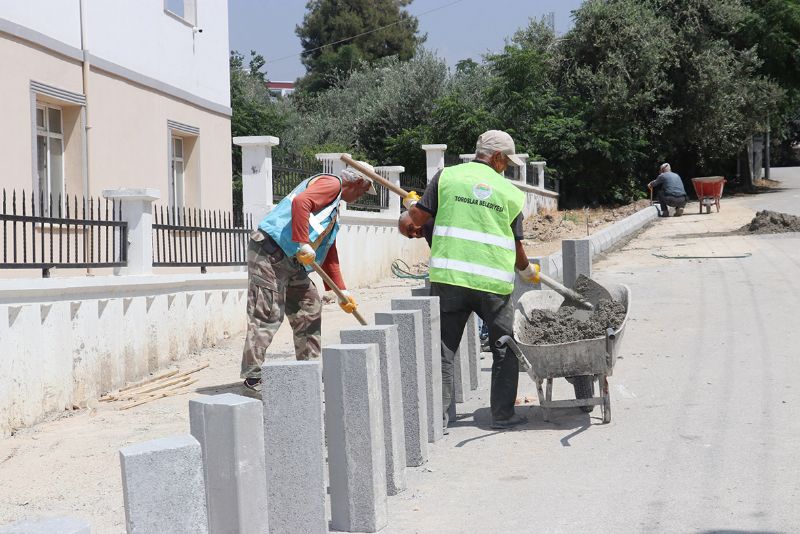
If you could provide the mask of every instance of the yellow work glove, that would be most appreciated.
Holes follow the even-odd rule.
[[[403,205],[407,210],[416,203],[421,199],[417,192],[411,190],[403,200]]]
[[[354,297],[350,295],[349,291],[343,289],[342,293],[347,298],[345,300],[340,299],[339,304],[342,310],[347,313],[350,314],[357,309],[357,305]]]
[[[540,266],[536,264],[529,263],[527,267],[524,270],[520,271],[520,277],[526,282],[531,284],[535,284],[540,283]]]
[[[303,265],[307,266],[314,262],[316,258],[316,253],[310,244],[305,243],[301,245],[298,251],[295,256],[298,262]]]

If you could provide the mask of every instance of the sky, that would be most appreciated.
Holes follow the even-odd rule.
[[[471,58],[478,60],[485,52],[501,50],[505,42],[518,28],[527,25],[528,18],[538,19],[550,12],[554,12],[556,34],[561,35],[573,26],[570,12],[580,6],[582,0],[454,0],[414,0],[408,10],[419,18],[419,31],[428,35],[425,47],[434,51],[453,67],[460,59]],[[306,0],[229,0],[229,25],[230,47],[249,56],[249,51],[254,50],[262,54],[268,62],[265,68],[268,78],[275,81],[292,81],[306,73],[300,59],[301,43],[295,32],[295,27],[302,22],[305,11]]]

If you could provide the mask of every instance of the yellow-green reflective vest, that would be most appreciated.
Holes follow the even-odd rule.
[[[521,211],[526,195],[486,164],[471,162],[443,169],[439,179],[438,204],[432,242],[430,268],[430,281],[465,287],[503,295],[511,293],[513,289],[516,249],[511,224]]]

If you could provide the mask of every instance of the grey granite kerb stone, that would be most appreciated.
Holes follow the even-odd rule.
[[[426,377],[422,328],[422,312],[418,310],[375,313],[375,323],[379,325],[397,325],[400,353],[401,382],[404,416],[404,430],[406,449],[406,466],[420,466],[428,460],[428,437],[426,389]]]
[[[406,489],[406,452],[399,345],[397,327],[393,325],[377,325],[356,327],[340,330],[340,338],[343,343],[354,344],[373,343],[378,346],[378,355],[380,362],[381,388],[382,392],[387,491],[388,495],[394,495]]]
[[[392,310],[422,310],[426,377],[426,395],[428,423],[428,442],[435,442],[443,437],[442,375],[441,364],[441,326],[439,297],[409,297],[392,299]]]
[[[202,446],[209,528],[211,532],[236,532],[242,534],[263,534],[268,532],[267,497],[262,403],[258,400],[229,393],[204,397],[189,402],[191,433]]]
[[[376,532],[387,525],[388,515],[383,425],[383,408],[377,344],[343,345],[323,347],[322,352],[325,393],[325,418],[328,446],[328,462],[330,477],[331,524],[333,529],[350,532]]]
[[[201,446],[193,436],[187,435],[153,440],[128,446],[120,449],[123,493],[128,534],[147,534],[161,532],[188,534],[208,533],[208,529]]]
[[[266,474],[269,527],[271,534],[297,533],[312,534],[327,534],[324,438],[323,427],[321,363],[317,361],[289,361],[285,362],[267,362],[262,367],[262,394],[264,425],[264,440],[266,455]]]

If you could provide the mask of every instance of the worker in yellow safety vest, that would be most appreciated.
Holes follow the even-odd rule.
[[[474,312],[487,324],[493,358],[490,401],[493,429],[503,429],[525,423],[525,418],[515,414],[514,408],[517,392],[519,367],[517,358],[494,345],[499,337],[512,334],[513,310],[511,299],[516,268],[524,281],[538,283],[538,266],[530,264],[523,248],[522,209],[526,196],[502,174],[511,163],[520,167],[524,163],[515,154],[515,143],[508,133],[491,129],[477,139],[475,161],[442,169],[431,179],[421,199],[412,193],[403,200],[408,212],[404,222],[410,217],[413,228],[403,232],[407,236],[419,235],[419,228],[434,218],[430,265],[431,296],[439,296],[441,313],[442,409],[444,426],[447,433],[448,417],[447,412],[453,398],[454,382],[454,357],[470,314]]]

